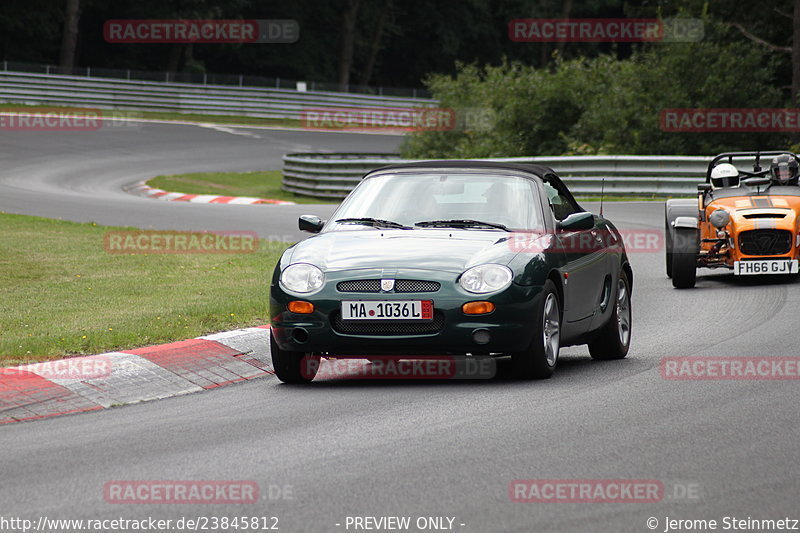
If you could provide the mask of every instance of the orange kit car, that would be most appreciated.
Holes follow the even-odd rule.
[[[665,212],[666,270],[675,288],[689,288],[695,285],[697,268],[724,268],[732,270],[734,275],[766,275],[797,274],[800,255],[800,187],[795,179],[790,186],[775,181],[771,175],[768,160],[765,169],[761,167],[761,157],[788,155],[798,159],[795,155],[788,152],[734,152],[720,154],[713,158],[708,167],[705,183],[698,184],[698,199],[673,199],[666,202]],[[712,179],[712,173],[717,166],[725,163],[737,166],[730,177]],[[740,169],[744,163],[752,164],[752,171]]]

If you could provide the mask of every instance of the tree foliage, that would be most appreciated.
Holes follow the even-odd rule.
[[[554,50],[566,58],[612,53],[625,58],[634,46],[591,43],[571,43],[565,47],[550,43],[515,43],[507,38],[507,23],[514,18],[563,16],[568,3],[571,17],[622,17],[635,5],[647,16],[656,16],[650,0],[525,0],[417,0],[410,2],[377,0],[294,0],[290,2],[267,2],[259,0],[80,0],[79,32],[74,59],[75,66],[176,72],[183,71],[253,75],[332,83],[341,80],[343,32],[343,12],[356,3],[352,56],[348,71],[350,82],[395,87],[417,87],[428,73],[455,73],[455,62],[499,65],[503,58],[542,68],[551,63]],[[301,38],[296,44],[197,44],[192,46],[169,44],[110,44],[103,39],[103,24],[110,19],[174,19],[201,18],[295,19],[299,24]],[[0,58],[12,61],[58,64],[69,0],[3,0],[0,12]],[[388,8],[378,42],[375,32],[384,10]]]
[[[295,0],[286,3],[251,0],[5,0],[0,15],[0,57],[10,61],[45,63],[101,68],[250,75],[344,85],[361,84],[389,87],[419,87],[423,80],[445,105],[459,109],[459,127],[453,131],[420,133],[409,138],[403,151],[412,156],[477,156],[576,153],[709,153],[721,148],[774,146],[791,141],[778,134],[697,134],[663,132],[659,126],[660,111],[672,107],[790,107],[792,91],[800,92],[800,35],[793,37],[795,26],[800,34],[800,0],[762,0],[754,4],[735,0],[428,0]],[[559,18],[640,18],[695,17],[705,21],[705,37],[698,43],[519,43],[508,39],[508,21],[517,18]],[[300,40],[293,44],[112,44],[103,40],[103,24],[110,19],[294,19],[300,24]],[[68,15],[79,4],[77,38],[65,37]]]
[[[454,131],[414,133],[407,138],[402,151],[409,157],[482,157],[575,154],[706,154],[737,149],[754,149],[784,146],[791,140],[784,133],[680,133],[664,131],[661,126],[661,112],[668,109],[695,108],[772,108],[785,106],[788,94],[774,83],[780,64],[766,48],[736,41],[724,45],[722,36],[732,30],[724,26],[709,24],[707,30],[722,34],[719,38],[690,43],[658,43],[642,49],[625,60],[606,54],[595,57],[556,61],[553,69],[539,69],[514,62],[493,66],[461,65],[456,76],[431,75],[427,82],[434,95],[446,107],[461,110],[484,106],[484,115],[494,118],[491,127],[471,128],[464,121]]]

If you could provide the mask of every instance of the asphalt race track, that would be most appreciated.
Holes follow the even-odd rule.
[[[256,129],[234,130],[223,127],[201,127],[189,125],[148,123],[105,123],[105,127],[95,131],[70,132],[0,131],[0,211],[20,213],[85,222],[143,227],[157,229],[206,230],[239,230],[256,231],[262,238],[303,237],[297,229],[297,215],[308,212],[308,206],[269,206],[277,209],[265,210],[260,206],[244,206],[240,209],[228,209],[223,205],[177,203],[167,206],[153,200],[133,196],[122,191],[122,187],[157,175],[201,171],[241,171],[280,169],[284,153],[310,151],[336,152],[349,151],[371,153],[396,151],[401,141],[400,136]],[[322,216],[330,212],[330,206],[318,210]]]
[[[585,347],[564,349],[555,378],[535,383],[510,380],[503,360],[498,378],[486,381],[443,381],[325,380],[306,386],[284,386],[272,377],[189,396],[0,428],[0,507],[5,515],[29,518],[147,518],[275,516],[281,532],[355,531],[345,527],[347,516],[454,516],[453,529],[462,532],[539,531],[648,532],[647,518],[656,517],[663,532],[665,517],[673,519],[798,518],[799,381],[675,381],[662,379],[659,367],[662,356],[797,356],[800,295],[797,281],[757,282],[702,271],[695,290],[677,291],[664,274],[663,251],[631,253],[634,272],[634,325],[632,350],[625,361],[592,362]],[[294,150],[391,152],[401,140],[397,137],[263,130],[226,131],[190,126],[148,124],[104,133],[0,132],[0,211],[152,228],[257,230],[262,236],[296,235],[296,215],[304,211],[327,215],[331,206],[226,206],[162,202],[126,195],[121,186],[162,173],[280,168],[280,155]],[[262,501],[251,505],[123,505],[104,502],[103,485],[111,480],[254,480],[261,488]],[[659,503],[513,503],[508,496],[509,483],[516,479],[642,479],[663,481],[666,495]],[[658,202],[607,203],[605,213],[623,229],[662,229],[662,204]]]

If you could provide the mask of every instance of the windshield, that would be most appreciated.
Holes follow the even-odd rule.
[[[389,174],[368,178],[359,185],[336,212],[325,230],[362,228],[369,224],[358,219],[376,219],[384,222],[376,227],[386,227],[386,221],[413,228],[417,222],[429,227],[431,221],[451,221],[454,227],[473,227],[481,229],[496,229],[488,225],[500,225],[511,229],[530,230],[542,227],[541,214],[535,184],[532,180],[516,176],[485,174]],[[435,226],[447,227],[446,223]],[[474,224],[464,224],[465,220]],[[488,223],[482,226],[477,222]]]

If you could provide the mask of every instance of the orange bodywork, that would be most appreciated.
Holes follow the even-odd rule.
[[[800,255],[800,237],[798,233],[798,223],[800,219],[800,196],[772,195],[748,196],[750,195],[711,198],[704,208],[704,215],[699,223],[700,235],[700,265],[705,266],[733,267],[735,261],[759,258],[772,259],[798,259]],[[726,235],[719,237],[718,230],[709,221],[710,214],[719,209],[725,209],[730,216],[730,221],[724,229]],[[758,230],[779,230],[779,232],[767,232],[761,231],[751,234],[745,233]]]

